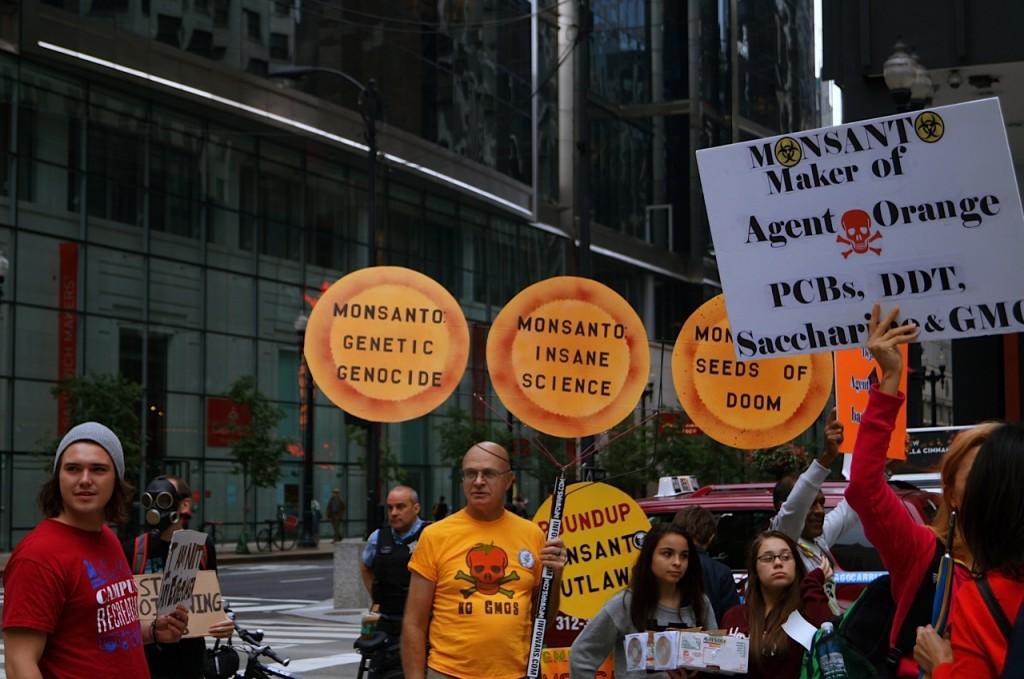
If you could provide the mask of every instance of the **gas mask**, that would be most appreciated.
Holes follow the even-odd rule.
[[[145,512],[145,522],[151,528],[162,530],[177,522],[181,517],[178,511],[178,506],[181,500],[173,483],[165,478],[157,478],[150,482],[141,498],[141,504]]]

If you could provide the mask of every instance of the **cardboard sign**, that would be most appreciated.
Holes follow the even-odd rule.
[[[564,276],[544,280],[521,291],[499,313],[490,330],[487,341],[487,366],[495,391],[507,409],[529,426],[551,435],[568,438],[592,435],[609,429],[620,422],[635,408],[647,383],[649,370],[649,349],[644,324],[629,304],[613,290],[591,279]]]
[[[866,347],[835,352],[837,420],[844,425],[844,441],[840,448],[843,453],[852,454],[859,430],[861,417],[867,406],[870,387],[878,381],[877,366]],[[906,445],[907,417],[906,408],[901,408],[897,417],[886,456],[891,459],[906,459]],[[908,372],[907,345],[900,345],[903,369],[900,377],[899,390],[906,394]]]
[[[569,679],[570,675],[569,666],[570,647],[556,647],[554,648],[545,648],[542,653],[541,679]],[[595,679],[612,679],[614,672],[614,665],[613,656],[609,656],[602,664],[595,673]]]
[[[399,267],[369,267],[346,275],[323,293],[312,310],[307,326],[304,352],[316,384],[329,399],[344,411],[370,421],[400,422],[427,414],[444,402],[458,385],[465,371],[469,345],[468,325],[457,301],[438,283],[419,272]]]
[[[650,521],[636,502],[623,491],[603,483],[577,483],[568,486],[561,536],[566,546],[567,562],[562,574],[559,610],[569,616],[586,619],[594,617],[609,598],[627,586],[645,534],[650,528]],[[551,497],[538,508],[533,520],[545,531],[551,514]]]
[[[190,530],[179,530],[174,533],[169,546],[157,602],[157,616],[167,615],[173,612],[179,604],[187,608],[191,606],[196,578],[205,553],[206,534],[198,531]]]
[[[732,333],[723,298],[720,294],[706,302],[687,319],[677,339],[672,356],[672,374],[676,391],[684,410],[696,425],[713,439],[727,445],[745,449],[766,448],[788,442],[805,430],[819,417],[831,393],[833,373],[830,354],[818,354],[741,362],[736,360]]]
[[[1024,218],[998,99],[994,98],[697,151],[698,164],[721,277],[740,360],[836,350],[865,344],[870,306],[878,300],[885,309],[899,303],[903,320],[918,323],[923,341],[1024,331],[1024,268],[1019,265],[1024,246]]]
[[[209,570],[198,571],[192,596],[186,638],[201,637],[207,635],[211,626],[227,619],[224,609],[219,582],[215,571]],[[138,587],[138,604],[140,621],[143,627],[149,625],[156,616],[162,573],[150,573],[134,576]]]

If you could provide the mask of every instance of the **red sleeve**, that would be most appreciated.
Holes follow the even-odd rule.
[[[812,571],[806,575],[801,584],[802,601],[800,611],[802,616],[809,622],[817,627],[827,621],[832,620],[835,616],[829,607],[827,595],[824,589],[824,575],[820,568]]]
[[[898,602],[902,590],[912,587],[915,591],[926,568],[934,556],[935,536],[930,528],[915,523],[899,499],[886,482],[885,473],[886,454],[897,414],[905,401],[903,395],[893,396],[882,393],[874,386],[870,389],[868,406],[862,416],[851,465],[850,482],[844,494],[849,504],[859,516],[866,536],[878,552],[891,577],[894,597]]]
[[[65,601],[65,590],[62,578],[48,566],[33,559],[12,559],[4,573],[4,585],[3,628],[25,628],[50,633],[54,631],[63,609]]]

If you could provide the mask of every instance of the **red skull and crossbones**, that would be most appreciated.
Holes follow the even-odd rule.
[[[501,587],[506,583],[519,580],[519,576],[516,571],[506,574],[506,570],[508,566],[508,557],[504,550],[492,544],[478,543],[466,553],[466,562],[471,574],[465,574],[460,570],[455,574],[455,579],[470,582],[474,585],[460,591],[465,599],[477,591],[486,595],[500,594],[511,599],[514,595],[514,591]]]
[[[864,254],[870,251],[877,255],[881,255],[881,248],[872,246],[869,244],[883,237],[880,231],[872,231],[870,216],[864,210],[854,209],[846,212],[842,215],[841,222],[846,234],[846,239],[841,235],[837,236],[836,241],[850,247],[841,253],[845,260],[851,253]]]

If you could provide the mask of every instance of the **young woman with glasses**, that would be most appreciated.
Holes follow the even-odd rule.
[[[748,678],[794,679],[800,676],[804,649],[798,642],[788,636],[783,626],[792,615],[798,614],[815,627],[833,618],[823,584],[832,572],[827,557],[822,559],[820,567],[807,574],[799,555],[798,546],[787,534],[777,531],[766,531],[755,538],[749,552],[746,602],[725,612],[721,626],[731,632],[740,632],[750,636]]]

